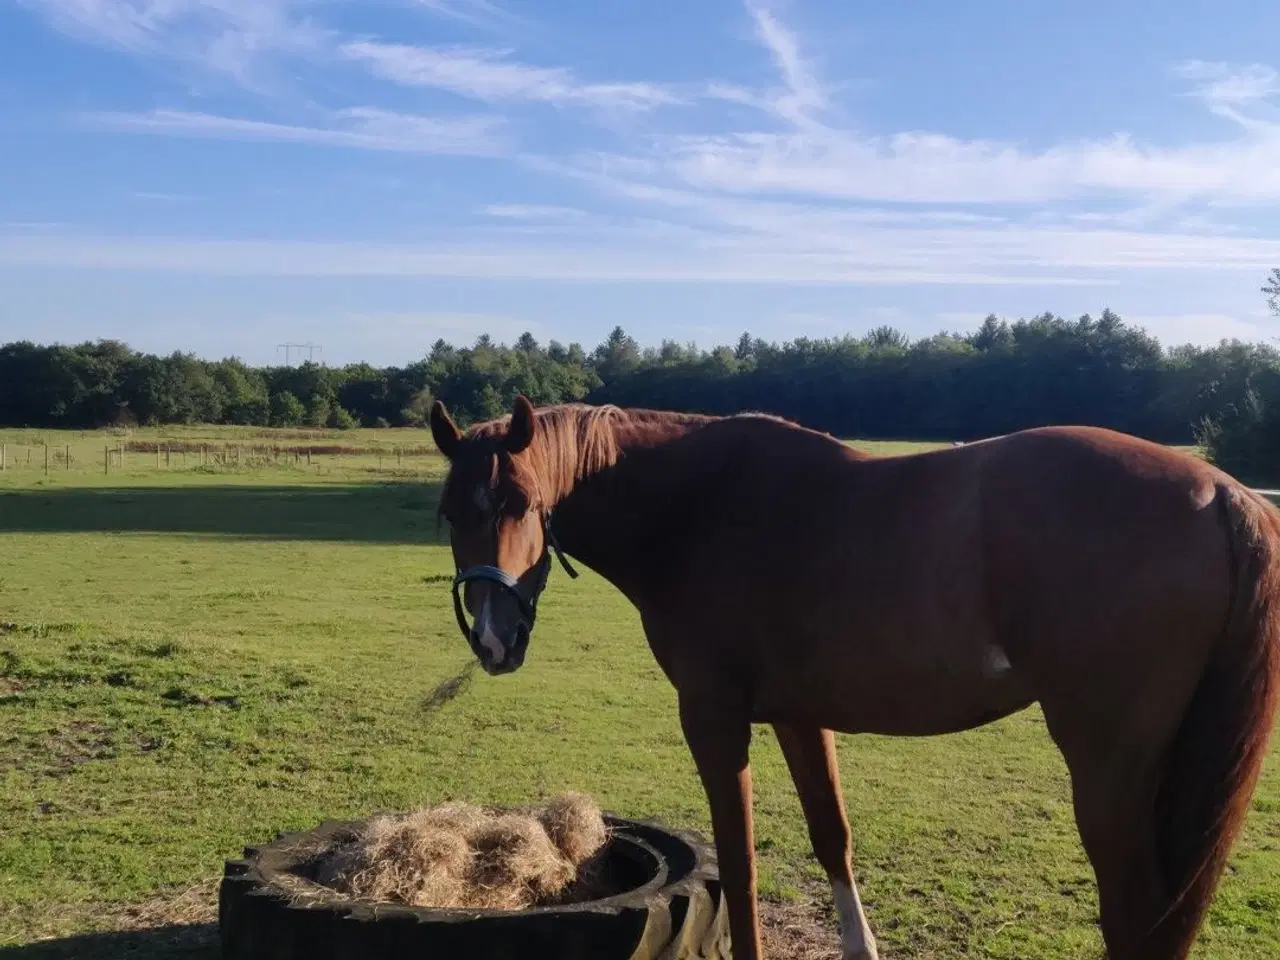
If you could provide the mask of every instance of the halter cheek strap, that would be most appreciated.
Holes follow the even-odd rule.
[[[526,597],[522,591],[519,580],[497,566],[489,565],[477,565],[458,572],[455,577],[452,590],[455,615],[462,633],[471,642],[471,628],[467,621],[461,593],[463,585],[471,582],[484,580],[505,589],[517,603],[530,631],[535,623],[537,602],[545,586],[549,574],[552,552],[570,577],[576,579],[579,575],[564,555],[551,529],[551,517],[548,511],[544,516],[544,552],[535,568],[537,572],[531,597]]]

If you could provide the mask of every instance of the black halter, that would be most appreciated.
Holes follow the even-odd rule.
[[[528,630],[532,630],[536,617],[536,605],[549,577],[552,551],[569,577],[577,579],[578,573],[565,557],[551,529],[551,515],[549,511],[543,517],[544,543],[543,553],[535,568],[535,575],[530,593],[527,597],[519,581],[501,568],[490,565],[477,565],[457,572],[452,587],[453,601],[456,617],[461,630],[475,652],[480,655],[471,627],[467,621],[460,589],[469,582],[484,580],[501,587],[509,593],[517,603]]]

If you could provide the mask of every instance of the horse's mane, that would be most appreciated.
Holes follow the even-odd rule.
[[[768,423],[801,434],[819,434],[778,416],[754,411],[721,416],[569,402],[535,409],[536,427],[532,442],[521,454],[510,458],[513,479],[525,489],[536,490],[544,503],[555,504],[568,495],[579,481],[616,465],[626,447],[638,442],[642,446],[659,443],[699,426],[719,421]],[[505,434],[512,418],[510,414],[472,426],[467,436],[484,440],[496,440]],[[841,444],[848,456],[867,457],[861,451],[853,451]],[[826,434],[823,438],[839,443]]]
[[[521,455],[511,458],[514,479],[528,489],[537,489],[544,503],[553,504],[567,496],[579,481],[614,466],[622,455],[622,436],[650,433],[656,438],[669,434],[673,428],[678,430],[717,419],[710,416],[638,409],[624,409],[611,404],[564,403],[535,410],[537,427],[530,445]],[[472,427],[471,436],[493,438],[505,433],[510,423],[510,414]]]

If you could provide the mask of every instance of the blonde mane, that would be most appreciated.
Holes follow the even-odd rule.
[[[569,494],[578,481],[613,466],[619,458],[620,448],[616,431],[617,426],[628,419],[628,414],[614,405],[595,406],[577,403],[568,403],[536,410],[536,428],[532,443],[521,455],[512,458],[512,469],[517,482],[529,489],[536,489],[543,503],[552,505]],[[510,421],[509,415],[473,427],[472,435],[491,436],[507,431]]]

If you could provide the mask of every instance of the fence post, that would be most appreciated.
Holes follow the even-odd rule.
[[[165,448],[165,464],[166,468],[171,467],[171,449],[166,443]]]
[[[124,464],[124,456],[123,443],[118,441],[117,448],[117,459],[119,468],[123,470]]]
[[[64,449],[65,459],[65,467],[67,470],[71,470],[71,459],[70,448],[67,444]]]
[[[44,445],[44,472],[47,477],[49,471],[49,447],[47,441]]]
[[[0,444],[0,471],[4,471],[6,468],[6,460],[7,448],[5,444]]]
[[[307,462],[309,468],[312,464],[312,450],[309,446],[307,449]]]
[[[159,469],[161,465],[161,448],[159,443],[157,441],[155,448],[156,464],[156,468]]]
[[[104,475],[109,475],[109,467],[110,449],[109,445],[104,445]]]
[[[397,466],[399,469],[402,465],[402,449],[398,446],[396,448]]]

